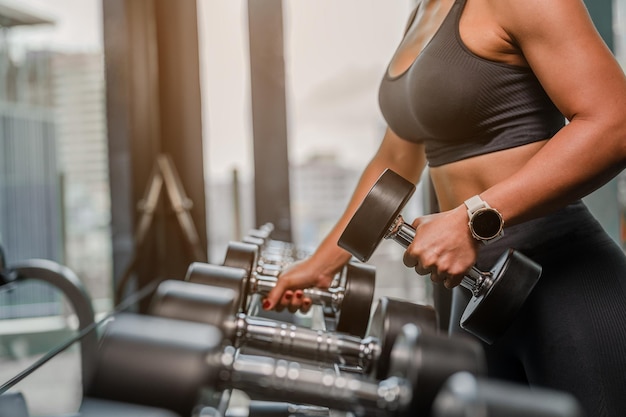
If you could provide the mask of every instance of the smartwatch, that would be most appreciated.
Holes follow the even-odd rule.
[[[502,216],[497,210],[491,207],[477,195],[466,200],[464,203],[467,209],[469,220],[468,224],[473,238],[487,244],[495,241],[503,236],[503,228],[504,224]]]

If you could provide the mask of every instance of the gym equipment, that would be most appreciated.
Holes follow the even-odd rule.
[[[7,392],[9,393],[0,394],[0,417],[28,417],[30,416],[26,402],[23,395],[18,392]]]
[[[237,267],[256,272],[262,275],[266,275],[277,276],[286,267],[298,260],[303,259],[306,255],[300,254],[294,256],[283,249],[276,249],[273,251],[263,250],[262,245],[258,242],[254,242],[258,238],[249,238],[239,242],[229,242],[223,264],[227,266]]]
[[[20,382],[32,374],[59,354],[80,341],[81,371],[84,392],[92,381],[98,345],[98,334],[96,329],[119,311],[133,305],[143,297],[153,293],[157,284],[142,288],[135,296],[127,299],[99,321],[95,321],[91,300],[82,282],[72,270],[51,260],[41,259],[28,259],[13,263],[8,267],[3,263],[3,272],[7,285],[18,285],[23,281],[38,280],[50,285],[61,292],[78,318],[78,333],[53,348],[12,378],[0,385],[0,417],[29,417],[30,415],[25,399],[20,392],[12,392]],[[77,417],[94,417],[99,416],[116,417],[180,417],[169,411],[110,401],[91,401],[87,398],[83,398]]]
[[[283,268],[298,260],[305,258],[307,255],[303,250],[298,249],[293,243],[271,239],[271,234],[274,229],[273,224],[267,223],[258,228],[250,229],[246,235],[242,238],[241,243],[248,245],[254,245],[257,249],[257,253],[255,263],[256,267],[264,267],[265,271],[261,272],[266,275],[273,275],[277,276]]]
[[[266,255],[260,255],[261,250],[259,245],[254,243],[248,239],[240,242],[229,242],[224,260],[223,265],[245,269],[251,273],[256,273],[262,276],[277,277],[283,269],[296,261],[296,259],[291,257],[278,254]]]
[[[502,255],[489,272],[482,272],[473,266],[460,284],[472,293],[472,297],[461,318],[461,327],[490,344],[506,330],[541,276],[541,267],[533,261],[517,251],[510,249]],[[407,249],[414,238],[416,231],[411,225],[404,222],[400,212],[415,190],[412,183],[388,168],[378,179],[366,196],[339,238],[338,244],[363,262],[367,261],[382,239],[391,239]]]
[[[487,380],[465,372],[461,372],[451,376],[446,382],[434,400],[432,417],[481,417],[485,416],[494,417],[583,417],[584,413],[579,403],[571,394],[546,388],[524,386],[504,381]]]
[[[250,229],[247,235],[257,237],[262,239],[267,240],[271,239],[271,234],[274,230],[274,226],[272,223],[268,222],[269,223],[265,223],[259,227],[258,228]]]
[[[318,304],[333,311],[338,316],[336,330],[342,332],[363,337],[367,329],[375,286],[375,268],[364,264],[350,263],[343,270],[345,287],[332,287],[325,290],[314,288],[303,289],[304,295],[310,298],[314,304]],[[255,294],[266,295],[276,284],[277,277],[264,276],[254,272],[249,273],[246,269],[224,265],[215,265],[195,262],[190,265],[186,274],[185,281],[229,288],[235,291],[238,295],[237,304],[243,311],[247,312],[250,295]]]
[[[331,410],[326,407],[303,405],[295,404],[284,402],[254,400],[249,403],[246,417],[331,417]],[[227,412],[225,417],[237,417],[237,414]]]
[[[78,337],[75,337],[60,345],[41,357],[34,363],[14,377],[0,385],[0,396],[19,382],[31,374],[55,356],[80,340],[82,378],[83,384],[89,384],[93,371],[93,359],[95,355],[97,344],[97,334],[91,331],[96,325],[94,318],[94,312],[90,298],[82,282],[72,270],[51,260],[41,259],[27,259],[13,264],[4,270],[7,278],[7,283],[16,283],[28,280],[36,280],[44,282],[61,291],[70,304],[78,320]]]
[[[242,240],[242,242],[254,244],[259,247],[260,256],[260,260],[270,263],[276,262],[283,264],[293,262],[306,257],[310,254],[292,243],[273,239],[271,239],[271,233],[273,230],[273,225],[269,224],[265,224],[259,228],[249,230],[247,235]]]
[[[261,245],[243,242],[235,242],[231,241],[228,245],[223,265],[245,269],[251,274],[254,272],[260,277],[270,277],[274,281],[284,269],[294,263],[297,259],[290,257],[285,258],[283,255],[268,255],[266,250],[263,255],[260,255]],[[330,307],[322,307],[321,310],[328,329],[354,334],[360,337],[364,336],[367,324],[365,321],[339,321],[336,312]],[[345,287],[345,274],[343,269],[342,272],[335,275],[332,282],[329,287]],[[247,298],[249,304],[253,302],[251,298]],[[249,307],[244,310],[250,312]],[[255,301],[258,301],[258,296]],[[300,254],[298,256],[305,256]]]
[[[185,417],[166,409],[140,405],[123,402],[106,400],[88,397],[84,397],[77,414],[58,416],[61,417]]]
[[[406,363],[412,363],[411,378],[405,377],[403,373],[378,382],[361,375],[345,373],[296,362],[255,355],[242,355],[232,346],[223,347],[222,335],[216,327],[200,323],[138,314],[122,313],[107,325],[103,334],[96,362],[95,378],[89,396],[169,409],[188,417],[193,409],[215,397],[215,391],[239,389],[245,392],[252,398],[260,396],[264,400],[288,401],[303,404],[327,406],[335,410],[352,411],[355,415],[402,416],[429,415],[434,395],[451,374],[463,371],[482,375],[485,368],[484,354],[479,344],[468,338],[453,339],[430,332],[423,332],[413,325],[406,325],[392,350],[392,356],[403,362],[396,369],[403,369]],[[408,339],[404,333],[413,333]]]
[[[409,323],[415,324],[425,331],[437,331],[436,315],[433,308],[405,301],[383,297],[378,302],[369,325],[366,337],[362,339],[351,335],[311,329],[238,313],[235,303],[237,295],[229,289],[168,279],[160,284],[151,302],[150,313],[156,316],[204,323],[213,325],[220,329],[225,340],[237,348],[244,346],[259,349],[266,352],[326,363],[336,363],[341,369],[367,374],[379,379],[387,378],[389,371],[389,357],[393,344],[403,325]]]
[[[188,198],[177,170],[171,157],[166,152],[157,155],[145,192],[138,205],[138,209],[141,213],[133,238],[134,244],[133,254],[120,277],[114,290],[114,304],[120,303],[130,282],[137,277],[134,273],[139,261],[138,257],[144,250],[150,230],[154,223],[154,218],[160,203],[161,194],[168,200],[182,233],[185,243],[185,248],[193,260],[200,261],[207,261],[206,247],[204,248],[195,225],[191,212],[193,201]],[[139,282],[137,286],[145,286],[145,283]]]

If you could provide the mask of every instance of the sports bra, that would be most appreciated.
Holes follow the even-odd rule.
[[[390,76],[387,68],[379,89],[379,107],[390,129],[403,139],[424,144],[429,166],[434,167],[475,156],[515,147],[550,138],[565,125],[565,119],[547,95],[534,74],[529,68],[491,61],[475,55],[462,42],[459,32],[459,22],[466,0],[456,0],[438,30],[407,70],[397,76]]]

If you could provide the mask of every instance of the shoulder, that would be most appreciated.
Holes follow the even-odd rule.
[[[595,29],[583,0],[486,0],[489,8],[504,30],[516,39],[532,38],[558,32],[572,33],[580,30],[587,31]]]
[[[600,111],[606,112],[615,110],[605,108],[610,101],[606,97],[618,97],[621,102],[624,89],[624,78],[622,70],[593,23],[583,0],[467,0],[471,1],[484,1],[491,11],[491,15],[511,42],[520,52],[552,100],[563,114],[570,119],[576,115],[585,114],[594,114]],[[597,73],[603,73],[604,77],[598,77]]]
[[[544,23],[557,19],[559,20],[582,15],[588,18],[588,12],[583,0],[527,0],[523,1],[509,0],[485,0],[490,8],[501,17],[514,22],[523,22],[527,24]]]

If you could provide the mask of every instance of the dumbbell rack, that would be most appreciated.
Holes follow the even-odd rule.
[[[2,271],[8,285],[14,285],[26,280],[36,280],[44,282],[61,291],[70,304],[78,319],[78,332],[86,331],[84,335],[79,334],[80,338],[69,342],[80,341],[82,379],[85,393],[89,390],[89,384],[93,377],[96,353],[98,348],[98,332],[94,330],[100,323],[95,322],[94,313],[89,295],[81,281],[71,269],[52,261],[43,259],[31,259],[14,263],[7,269],[2,258]],[[330,417],[330,410],[325,407],[318,407],[280,402],[258,401],[242,401],[241,396],[231,399],[229,390],[217,395],[215,405],[223,408],[224,415],[218,414],[214,417],[237,417],[236,411],[239,405],[244,405],[250,417],[255,414],[259,417]],[[129,403],[101,399],[85,396],[75,417],[85,417],[105,415],[131,417],[151,415],[169,415],[166,410]],[[38,369],[28,369],[5,383],[9,391],[0,393],[0,414],[15,417],[30,417],[26,397],[12,386]],[[57,354],[56,349],[50,353],[50,360]],[[340,417],[337,413],[333,412],[333,416]]]
[[[270,236],[275,227],[270,223],[266,223],[257,228],[250,229],[246,235],[242,238],[241,242],[258,246],[259,254],[256,265],[256,271],[265,276],[276,276],[285,268],[292,264],[309,256],[309,252],[291,243],[274,239]],[[336,331],[337,316],[331,308],[326,308],[314,304],[307,313],[298,312],[294,313],[278,313],[274,311],[267,311],[262,309],[262,296],[253,293],[248,310],[248,315],[261,317],[279,321],[288,322],[298,325],[326,331]],[[329,288],[345,287],[345,275],[337,274]]]
[[[352,416],[366,409],[374,415],[389,417],[412,401],[412,407],[402,416],[415,415],[414,405],[422,407],[421,400],[416,405],[415,397],[437,387],[427,384],[407,395],[408,386],[401,380],[388,380],[375,382],[326,368],[323,373],[302,363],[253,357],[231,347],[212,357],[222,360],[221,371],[215,374],[218,385],[227,388],[214,394],[214,401],[203,402],[203,417],[329,417]],[[554,417],[573,417],[582,415],[574,398],[561,392],[536,390],[530,391],[525,387],[504,384],[500,381],[482,380],[470,372],[460,376],[457,372],[441,390],[437,389],[424,395],[426,402],[435,399],[432,417],[451,417],[459,415],[456,411],[479,407],[488,407],[494,417],[516,415]],[[124,375],[127,365],[135,366],[149,356],[152,349],[163,352],[163,359],[141,365],[136,370],[147,372],[136,389],[152,393],[144,386],[175,370],[174,375],[193,375],[196,367],[181,373],[179,365],[186,364],[184,352],[195,354],[215,344],[215,349],[220,350],[216,334],[211,331],[209,346],[198,346],[201,333],[191,329],[187,346],[175,333],[184,327],[196,325],[189,323],[176,323],[173,333],[158,331],[145,334],[149,339],[134,339],[138,333],[145,331],[144,321],[117,340],[140,344],[118,346],[115,365],[121,368],[111,370],[99,362],[108,355],[95,354],[94,349],[96,344],[100,345],[97,332],[86,333],[81,342],[84,385],[98,372],[103,370],[114,376]],[[80,330],[95,326],[90,300],[78,278],[67,268],[47,260],[33,260],[14,265],[9,282],[30,278],[43,280],[62,290],[78,314]],[[168,410],[140,402],[109,400],[87,396],[89,387],[85,387],[85,396],[76,417],[100,415],[134,417],[150,415],[171,416]],[[410,340],[406,338],[394,355],[396,362],[395,370],[416,372],[415,359],[430,365],[440,356],[442,368],[455,360],[460,351],[441,353],[443,348],[454,348],[464,340],[424,350],[418,355],[407,354]],[[6,396],[0,395],[0,407],[1,411],[14,410],[5,405],[17,405],[11,417],[30,417],[20,394],[10,393]],[[261,390],[267,396],[266,400],[242,400],[233,395],[232,386],[250,390],[252,394]],[[112,389],[136,379],[135,374],[129,373],[127,377],[113,382]],[[309,399],[322,402],[323,406],[302,405],[284,402],[285,398],[305,404]],[[437,367],[433,367],[416,379],[412,377],[408,380],[423,383]],[[174,392],[181,384],[163,377],[162,382]],[[206,366],[209,362],[207,354],[199,354],[197,365]],[[134,354],[137,360],[125,362],[133,347],[139,347]],[[141,345],[153,338],[163,343]],[[318,392],[328,388],[328,392],[321,401]],[[328,379],[330,385],[320,385],[320,378]],[[264,374],[261,369],[272,368],[272,374]],[[240,404],[247,408],[245,415],[240,412]],[[289,377],[290,372],[299,372],[299,377]],[[424,358],[426,352],[433,352],[435,356]],[[178,350],[183,354],[182,359],[175,354]],[[266,387],[260,380],[272,383]],[[142,321],[146,316],[135,315]],[[118,392],[130,392],[121,388]],[[162,366],[171,362],[175,365]],[[165,368],[155,372],[155,368]]]
[[[219,393],[215,393],[213,406],[217,411],[217,417],[348,417],[351,413],[329,409],[325,407],[297,404],[290,402],[267,401],[251,399],[242,390],[228,390]],[[288,242],[281,241],[270,238],[274,227],[270,222],[259,227],[248,231],[247,235],[242,238],[241,242],[259,246],[259,255],[255,270],[263,275],[277,277],[280,271],[294,262],[305,258],[309,253]],[[335,331],[337,318],[332,309],[313,304],[307,313],[297,312],[296,313],[269,311],[262,309],[262,294],[251,294],[247,314],[252,317],[258,317],[323,331]],[[338,273],[330,287],[338,287],[345,283],[345,277]],[[248,353],[262,354],[263,352],[248,348],[243,349]]]

